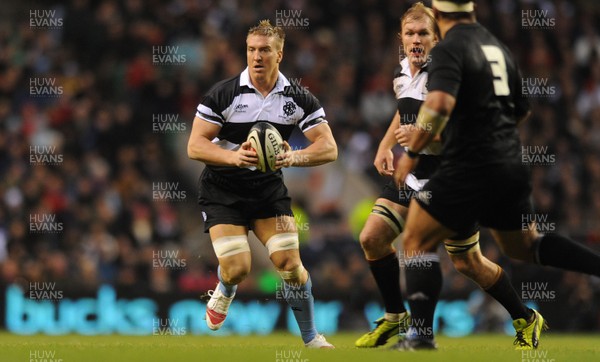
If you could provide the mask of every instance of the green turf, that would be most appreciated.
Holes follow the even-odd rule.
[[[17,336],[2,332],[0,336],[0,361],[31,362],[120,361],[134,362],[167,361],[225,361],[310,362],[325,361],[362,362],[405,361],[408,357],[412,361],[486,361],[535,362],[600,361],[600,335],[569,335],[545,334],[537,351],[523,353],[513,350],[512,337],[503,335],[481,335],[459,338],[438,337],[438,352],[394,352],[383,348],[366,350],[353,348],[353,343],[360,334],[352,333],[328,336],[328,340],[337,346],[336,350],[308,350],[303,347],[299,338],[285,333],[262,336],[240,336],[220,337],[198,336],[92,336]],[[35,356],[42,357],[36,361]]]

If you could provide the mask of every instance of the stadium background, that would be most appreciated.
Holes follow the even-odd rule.
[[[76,0],[34,2],[8,1],[0,13],[0,321],[10,332],[86,333],[83,323],[66,323],[67,310],[91,322],[104,320],[100,310],[109,304],[125,317],[113,317],[104,330],[91,328],[87,333],[152,333],[149,325],[136,323],[143,310],[167,319],[174,303],[189,300],[186,318],[196,311],[196,322],[189,322],[192,332],[205,333],[198,296],[215,286],[216,261],[196,202],[196,181],[203,166],[186,158],[186,144],[197,103],[213,83],[239,73],[245,66],[245,37],[247,29],[263,17],[284,26],[287,36],[281,71],[320,98],[341,153],[336,163],[314,169],[286,169],[285,176],[297,208],[304,263],[311,272],[319,315],[337,315],[336,321],[317,316],[323,330],[366,330],[377,309],[378,296],[356,237],[382,182],[372,165],[375,150],[396,108],[391,85],[393,68],[398,64],[398,18],[411,4],[407,1],[208,1]],[[593,1],[478,1],[477,18],[510,47],[519,62],[533,107],[533,118],[521,128],[526,162],[532,163],[536,219],[547,231],[557,230],[600,251],[600,5]],[[599,329],[599,279],[507,261],[484,232],[482,240],[483,252],[510,272],[517,291],[526,295],[546,314],[554,330],[587,331]],[[468,326],[449,326],[447,332],[503,331],[508,315],[467,280],[456,273],[444,257],[444,285],[440,328],[471,315]],[[285,303],[277,298],[278,282],[262,249],[254,243],[253,272],[240,287],[236,303],[247,309],[236,313],[262,316],[275,311],[251,309],[259,301],[280,311],[276,327],[286,328]],[[269,331],[268,325],[249,331],[247,325],[228,329],[240,333]],[[291,142],[297,148],[305,144],[298,135]]]

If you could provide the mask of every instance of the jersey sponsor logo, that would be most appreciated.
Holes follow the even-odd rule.
[[[247,104],[239,104],[234,108],[234,112],[241,113],[245,113],[249,107]]]
[[[290,116],[294,114],[296,110],[296,105],[294,102],[290,101],[286,101],[283,106],[283,111],[285,115],[289,117]]]

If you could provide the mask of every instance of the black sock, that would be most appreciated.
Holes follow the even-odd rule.
[[[501,274],[497,282],[485,290],[488,294],[498,301],[509,313],[513,320],[523,318],[528,321],[531,316],[532,312],[529,308],[527,308],[519,297],[510,280],[504,270],[501,270]]]
[[[416,338],[434,339],[433,330],[434,312],[438,300],[442,285],[442,276],[438,254],[429,253],[419,257],[415,257],[407,259],[405,268],[406,274],[407,297],[411,312],[411,337]]]
[[[400,289],[400,271],[399,262],[396,253],[394,252],[380,259],[368,261],[370,268],[383,299],[386,313],[402,313],[406,311],[404,307]]]
[[[600,276],[600,255],[588,248],[563,236],[556,234],[547,234],[537,239],[534,245],[537,262],[542,265],[555,267],[567,270],[579,272],[597,276]]]

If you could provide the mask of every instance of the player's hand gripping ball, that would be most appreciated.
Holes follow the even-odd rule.
[[[257,170],[264,172],[276,170],[276,159],[279,154],[284,152],[284,141],[281,135],[274,126],[267,122],[257,122],[250,130],[247,139],[257,154],[258,159]]]

